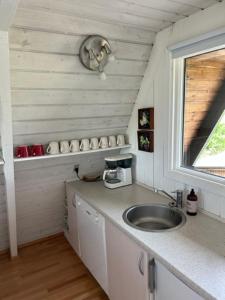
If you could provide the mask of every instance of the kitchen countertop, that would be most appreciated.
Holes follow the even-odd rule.
[[[225,224],[207,216],[199,212],[197,216],[187,216],[187,222],[182,228],[168,232],[146,232],[135,229],[126,224],[123,220],[122,215],[125,209],[135,204],[148,203],[169,203],[169,199],[153,192],[136,184],[118,189],[111,190],[104,187],[102,182],[89,183],[77,181],[68,183],[67,184],[74,188],[74,192],[78,193],[81,197],[113,223],[130,236],[153,256],[161,262],[176,276],[205,299],[216,299],[225,300]]]

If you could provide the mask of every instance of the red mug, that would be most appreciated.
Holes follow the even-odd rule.
[[[29,147],[26,145],[21,145],[17,147],[16,148],[15,154],[17,158],[23,158],[28,157],[30,156]]]
[[[36,144],[34,146],[33,144],[30,148],[31,150],[31,156],[43,156],[44,154],[44,148],[42,144]]]

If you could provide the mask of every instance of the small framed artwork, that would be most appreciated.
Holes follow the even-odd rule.
[[[138,138],[138,149],[141,151],[149,152],[153,152],[154,150],[154,132],[152,131],[145,131],[141,130],[137,132]]]
[[[138,129],[153,130],[154,128],[154,109],[152,106],[151,108],[147,108],[139,109],[138,112]]]

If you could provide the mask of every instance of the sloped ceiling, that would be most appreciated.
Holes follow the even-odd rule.
[[[112,0],[21,0],[13,25],[10,31],[10,48],[14,133],[14,144],[46,142],[53,140],[57,140],[125,133],[129,120],[147,64],[156,33],[162,29],[185,17],[220,1],[212,0]],[[116,57],[116,61],[109,64],[106,69],[108,77],[106,81],[100,81],[98,75],[85,69],[79,62],[78,54],[80,45],[85,37],[90,34],[100,34],[109,39],[114,53]]]

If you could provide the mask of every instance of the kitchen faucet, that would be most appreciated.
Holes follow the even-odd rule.
[[[154,188],[154,192],[157,193],[161,193],[165,195],[171,199],[173,201],[169,203],[169,205],[174,207],[181,208],[183,207],[183,191],[181,190],[177,190],[171,193],[177,194],[175,198],[165,191],[161,189]]]

